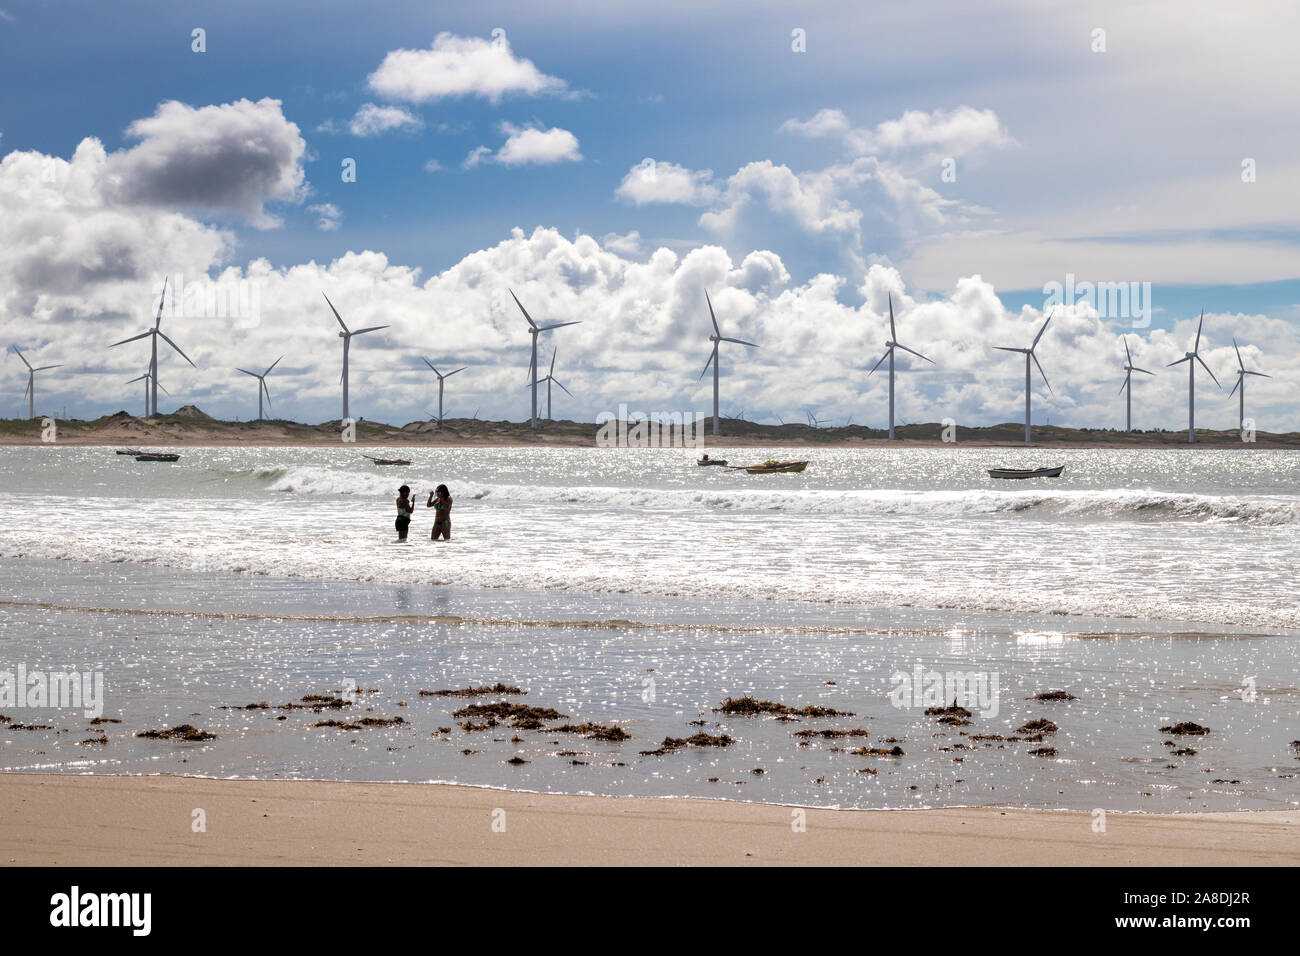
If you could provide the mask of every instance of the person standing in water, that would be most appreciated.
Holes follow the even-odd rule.
[[[406,541],[411,517],[413,510],[413,505],[410,499],[410,490],[408,485],[402,485],[399,489],[399,495],[396,501],[397,515],[395,525],[399,541]]]
[[[450,540],[450,513],[453,502],[446,484],[440,484],[430,495],[425,507],[435,507],[435,518],[431,534],[431,540],[437,540],[441,537],[445,540]]]

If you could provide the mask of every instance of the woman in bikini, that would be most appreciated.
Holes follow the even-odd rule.
[[[450,513],[453,501],[445,484],[439,484],[434,492],[430,492],[426,507],[432,507],[436,509],[434,522],[431,534],[431,540],[438,540],[440,536],[445,540],[450,540]]]
[[[410,498],[410,490],[408,485],[402,485],[399,489],[399,495],[396,501],[397,515],[395,525],[399,541],[406,541],[411,516],[413,512],[413,504]]]

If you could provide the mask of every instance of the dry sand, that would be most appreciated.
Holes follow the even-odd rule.
[[[1300,810],[1173,815],[1107,814],[1105,833],[1094,832],[1090,813],[979,809],[908,811],[806,810],[806,832],[794,832],[791,807],[689,799],[620,798],[534,794],[442,785],[218,780],[166,776],[92,776],[5,774],[0,777],[0,862],[16,865],[341,865],[358,864],[763,865],[1239,865],[1300,865]],[[206,833],[191,830],[196,807],[206,812]],[[494,830],[494,820],[504,820],[504,833]]]

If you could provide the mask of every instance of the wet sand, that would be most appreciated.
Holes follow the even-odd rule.
[[[798,812],[789,807],[691,799],[619,798],[537,794],[442,785],[220,780],[167,776],[0,775],[0,861],[12,865],[929,865],[1030,865],[1247,866],[1300,864],[1300,811],[1179,814],[1107,814],[1105,833],[1094,831],[1092,814],[979,808],[911,811],[805,810],[805,831],[793,828]],[[196,808],[204,812],[207,832],[193,832]]]

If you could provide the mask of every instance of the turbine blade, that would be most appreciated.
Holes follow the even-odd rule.
[[[531,328],[536,329],[538,328],[536,323],[532,319],[513,292],[512,290],[509,290],[512,297],[528,322]]]
[[[151,330],[118,342],[112,344],[108,347],[114,347],[141,339],[154,334],[152,330]]]
[[[162,338],[188,362],[193,367],[198,368],[179,347],[163,333],[159,332],[156,333]]]
[[[1229,394],[1229,399],[1236,392],[1242,381],[1242,377],[1239,373],[1237,380]]]
[[[53,365],[34,368],[33,371],[39,371],[57,368],[64,366],[60,364]],[[1257,372],[1252,374],[1258,374]]]
[[[706,301],[709,309],[711,320],[717,336],[721,337],[720,329],[717,322],[708,292],[705,289]]]
[[[29,363],[21,352],[16,345],[12,346],[14,352],[18,355],[23,362],[26,367],[30,370],[32,368]]]
[[[567,394],[571,397],[573,397],[572,393],[558,380],[554,379],[550,379]]]
[[[26,386],[23,394],[23,398],[27,397],[32,388],[32,381],[29,375],[29,380]]]
[[[1126,352],[1126,360],[1127,364],[1131,366],[1132,362],[1131,355],[1127,342],[1127,338],[1125,335],[1122,339]]]
[[[168,277],[165,275],[159,307],[155,323],[155,330],[159,328],[165,303]]]
[[[1235,337],[1232,339],[1237,358],[1238,358],[1239,368],[1240,369],[1244,370],[1244,363],[1242,359],[1238,345],[1236,342]]]
[[[1049,392],[1054,395],[1054,391],[1051,386],[1045,373],[1035,354],[1031,352],[1030,355],[1043,378],[1045,383],[1049,389]]]
[[[467,367],[460,367],[451,372],[450,372],[443,376],[443,378],[449,377],[461,371],[466,370]]]
[[[1131,373],[1126,373],[1126,376],[1119,390],[1119,394],[1123,393],[1126,387],[1129,387],[1131,378]]]
[[[1193,352],[1199,352],[1199,344],[1201,336],[1203,324],[1204,310],[1202,309],[1198,326],[1196,341]]]
[[[271,397],[269,393],[269,388],[263,379],[260,383],[261,384],[261,388],[265,394],[268,411],[272,409]]]
[[[894,315],[892,307],[892,293],[888,293],[890,328],[890,337],[891,341],[896,341],[897,336],[896,336]]]
[[[1036,347],[1039,341],[1044,333],[1047,326],[1054,314],[1054,310],[1052,311],[1044,322],[1037,335],[1036,335],[1030,348],[1031,350]]]
[[[268,375],[274,368],[283,359],[284,355],[283,355],[278,358],[275,361],[263,374],[263,376]]]
[[[893,347],[887,349],[881,357],[868,373],[868,377],[875,372],[889,355]]]
[[[547,331],[573,325],[580,324],[580,320],[578,320],[552,324],[538,328],[539,332]]]
[[[1150,375],[1154,375],[1155,373],[1144,369],[1135,367],[1131,367],[1131,371],[1137,371],[1146,374]]]
[[[389,328],[388,324],[383,326],[363,328],[356,330],[352,335],[358,335],[369,332]]]
[[[1243,370],[1243,374],[1247,375],[1251,375],[1259,377],[1273,377],[1270,375],[1265,373],[1261,373],[1256,371],[1247,371]]]
[[[161,383],[158,383],[158,388],[164,392],[164,394],[170,395],[170,393],[166,388],[161,385]]]
[[[552,359],[550,364],[548,377],[553,374],[554,366],[557,354],[557,350],[553,349]]]
[[[441,376],[436,369],[428,359],[422,356],[421,358],[430,369],[434,371],[435,375]]]
[[[236,367],[236,370],[254,377],[257,378],[262,377],[248,370],[242,368]]]
[[[897,348],[899,348],[924,360],[932,364],[936,364],[932,360],[918,352],[898,343],[895,343]]]
[[[143,380],[147,380],[149,376],[145,375],[142,375],[135,378],[127,381],[126,384],[132,384],[139,381]]]
[[[718,350],[716,342],[712,351],[699,377],[701,379],[702,379],[716,359]]]
[[[1185,357],[1167,365],[1166,367],[1172,367],[1182,363],[1190,360],[1192,356],[1185,356]]]
[[[338,323],[345,333],[349,332],[348,328],[341,318],[341,317],[326,294],[322,293],[326,301],[334,315]]]
[[[1208,365],[1202,360],[1199,355],[1195,356],[1196,360],[1200,363],[1211,376],[1211,378],[1215,381],[1216,385],[1221,388],[1221,385]]]
[[[747,341],[731,338],[720,337],[720,341],[728,342],[757,348],[761,346]]]

